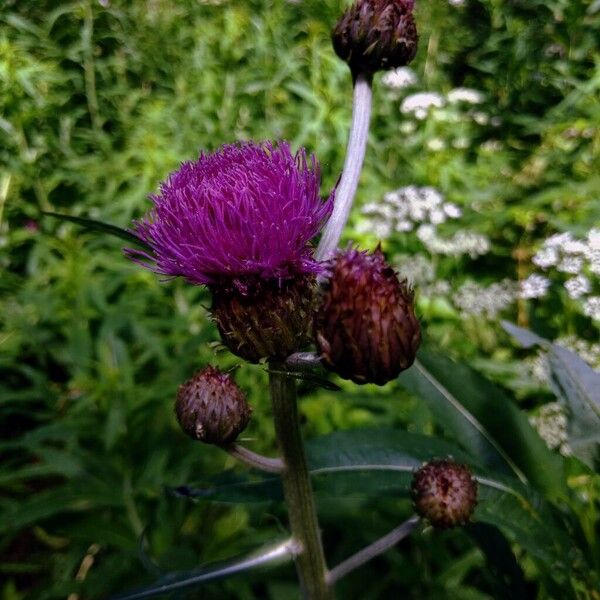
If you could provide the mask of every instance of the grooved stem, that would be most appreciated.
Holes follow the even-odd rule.
[[[368,135],[372,100],[371,75],[359,73],[354,80],[352,124],[349,135],[343,171],[336,193],[333,211],[324,229],[316,254],[317,260],[326,260],[332,256],[336,249],[349,216],[355,194],[357,189],[365,154]]]
[[[269,374],[270,390],[276,435],[284,465],[282,476],[284,495],[288,510],[289,520],[293,538],[300,544],[300,550],[296,558],[296,565],[304,597],[308,600],[333,600],[334,596],[333,591],[326,581],[327,571],[317,517],[315,503],[309,476],[299,424],[296,395],[296,382],[282,373],[283,365],[273,362]]]

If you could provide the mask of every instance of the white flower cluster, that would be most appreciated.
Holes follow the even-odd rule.
[[[370,202],[363,206],[362,212],[367,218],[360,222],[357,228],[360,233],[371,232],[381,239],[387,239],[394,231],[404,233],[416,230],[417,237],[431,254],[454,256],[468,255],[474,258],[489,252],[490,242],[486,236],[469,231],[459,231],[449,238],[441,238],[437,231],[437,226],[449,220],[458,219],[463,213],[457,205],[446,201],[439,191],[431,187],[419,187],[410,185],[385,194],[382,202]]]
[[[568,232],[554,235],[547,239],[532,259],[533,263],[545,271],[552,270],[567,276],[564,286],[570,298],[583,301],[583,313],[592,318],[600,320],[600,295],[591,295],[600,275],[600,229],[591,229],[584,239],[578,239]],[[536,277],[542,278],[541,274]]]
[[[444,198],[435,188],[427,187],[407,186],[385,194],[382,202],[370,202],[363,206],[362,213],[368,217],[359,224],[359,232],[373,231],[381,238],[388,238],[393,231],[404,232],[412,231],[417,223],[440,224],[449,219],[455,219],[462,215],[459,207],[451,203],[444,202]]]
[[[421,293],[423,291],[421,285],[432,283],[435,279],[436,275],[434,265],[422,254],[416,254],[411,256],[403,255],[396,256],[394,260],[400,278],[406,280],[410,286],[419,285]]]
[[[519,297],[525,299],[533,299],[545,296],[551,284],[550,279],[538,274],[533,274],[519,282]]]
[[[517,296],[517,287],[515,283],[509,280],[504,280],[485,287],[471,281],[462,284],[452,298],[453,303],[464,314],[494,318],[502,311],[511,305]]]
[[[485,235],[469,231],[459,231],[449,238],[442,238],[438,236],[436,228],[432,225],[425,224],[420,226],[417,231],[417,236],[426,247],[430,253],[435,254],[451,256],[469,255],[472,259],[489,252],[490,246],[489,240]]]
[[[386,72],[381,79],[383,85],[393,90],[403,89],[411,86],[417,84],[417,77],[414,71],[409,67],[400,67]]]
[[[583,311],[585,315],[595,320],[600,320],[600,296],[591,296],[585,300],[583,304]]]
[[[479,104],[484,101],[484,97],[483,93],[475,89],[458,87],[452,90],[447,94],[447,100],[451,103],[456,103],[463,102],[469,104]]]
[[[419,92],[408,96],[404,99],[400,107],[401,112],[404,114],[413,114],[416,119],[423,120],[428,116],[429,111],[433,108],[442,108],[446,102],[443,96],[434,92]]]
[[[411,287],[418,287],[418,291],[419,295],[427,298],[444,297],[449,297],[452,291],[450,283],[446,280],[438,279],[434,264],[424,254],[415,254],[413,255],[396,255],[394,258],[394,265],[401,279],[405,279]]]
[[[436,92],[427,91],[417,92],[405,97],[400,106],[400,110],[403,114],[412,115],[418,120],[424,120],[429,114],[432,109],[438,109],[434,114],[437,120],[455,122],[461,121],[461,113],[456,108],[448,110],[441,110],[447,105],[456,105],[463,104],[476,105],[484,102],[485,98],[484,93],[471,88],[459,87],[451,90],[444,96]],[[381,81],[390,88],[399,89],[416,84],[416,77],[410,69],[404,68],[389,72]],[[487,113],[476,110],[470,110],[463,114],[480,125],[487,125],[490,121],[490,117]]]
[[[572,453],[568,441],[568,420],[561,405],[557,402],[553,402],[543,405],[539,410],[537,415],[530,417],[530,422],[550,449],[556,449],[563,455],[568,456]]]
[[[540,249],[533,257],[533,263],[544,269],[554,267],[559,271],[570,274],[577,274],[587,267],[594,275],[600,275],[600,229],[591,229],[584,240],[577,239],[569,232],[553,235],[545,241]]]

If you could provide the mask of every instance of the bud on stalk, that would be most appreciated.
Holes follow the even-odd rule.
[[[246,400],[245,395],[235,382],[231,376],[209,365],[179,387],[176,398],[175,409],[177,418],[184,432],[193,438],[206,443],[220,445],[233,442],[246,427],[249,421],[252,410]]]
[[[414,312],[412,293],[386,262],[381,249],[377,248],[373,254],[351,249],[339,254],[332,260],[331,274],[322,297],[321,304],[315,318],[315,335],[317,347],[325,366],[342,377],[360,384],[371,383],[382,385],[397,377],[399,373],[412,365],[420,342],[420,328]]]
[[[411,493],[414,503],[416,512],[421,516],[429,520],[434,527],[443,529],[466,524],[469,520],[477,503],[477,484],[467,467],[450,460],[435,460],[426,464],[415,472],[411,487]]]
[[[348,63],[355,78],[358,73],[372,74],[380,70],[385,70],[407,65],[416,56],[418,36],[413,16],[414,0],[357,0],[344,14],[333,30],[332,39],[334,49],[340,58]]]

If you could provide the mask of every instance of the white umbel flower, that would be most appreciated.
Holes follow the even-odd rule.
[[[550,285],[550,280],[542,275],[537,274],[533,274],[520,282],[520,286],[519,297],[525,299],[530,299],[539,298],[545,296]]]
[[[483,102],[484,98],[483,94],[479,91],[474,89],[466,88],[459,87],[452,90],[447,94],[447,98],[450,103],[454,103],[463,102],[469,104],[479,104]]]
[[[502,311],[512,304],[516,300],[517,287],[515,283],[509,280],[504,280],[484,287],[474,282],[467,282],[462,285],[452,297],[453,303],[465,314],[469,314],[479,316],[483,315],[489,318],[494,318]]]
[[[532,258],[532,262],[536,265],[544,269],[556,265],[559,259],[559,254],[557,248],[553,246],[544,245]]]
[[[435,137],[427,141],[426,145],[428,149],[434,152],[440,151],[446,149],[446,143],[443,139]]]
[[[530,418],[530,423],[538,432],[540,436],[546,443],[550,449],[556,449],[562,454],[566,456],[570,455],[572,451],[568,443],[568,420],[561,405],[557,401],[543,405],[537,415]]]
[[[583,259],[578,256],[565,256],[561,262],[557,266],[558,271],[565,273],[572,274],[576,274],[580,273],[583,267]]]
[[[422,120],[426,118],[429,110],[432,108],[439,108],[443,107],[445,103],[444,99],[440,94],[432,92],[420,92],[407,96],[403,101],[400,108],[402,113],[406,114],[413,113],[417,119]]]
[[[445,203],[443,206],[443,210],[448,217],[452,219],[456,219],[460,217],[462,213],[461,209],[456,205],[452,203]]]
[[[417,77],[414,71],[409,67],[399,67],[399,68],[386,72],[382,78],[382,84],[387,87],[394,90],[407,88],[417,83]]]
[[[596,229],[594,228],[589,231],[587,235],[587,244],[590,250],[596,250],[600,251],[600,229]]]
[[[550,247],[554,247],[562,249],[565,244],[573,240],[572,234],[569,232],[562,233],[553,235],[545,241],[544,245]]]
[[[591,296],[585,300],[583,307],[583,311],[585,315],[595,320],[600,320],[600,296]]]
[[[591,288],[590,282],[588,278],[582,275],[577,276],[566,281],[564,285],[570,298],[577,299],[585,295],[590,292]]]

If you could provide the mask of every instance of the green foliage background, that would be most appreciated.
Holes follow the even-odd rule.
[[[181,570],[229,557],[282,534],[286,515],[278,504],[249,507],[184,501],[166,490],[236,467],[224,453],[188,441],[176,427],[171,404],[177,386],[207,361],[225,368],[238,364],[229,354],[214,351],[218,336],[207,315],[208,294],[181,281],[163,281],[124,259],[118,242],[39,216],[42,209],[101,219],[124,227],[148,208],[147,195],[183,160],[237,139],[286,138],[315,152],[322,164],[324,192],[334,185],[341,170],[351,109],[349,73],[330,48],[329,33],[344,2],[112,0],[106,7],[95,1],[5,0],[0,7],[0,450],[0,568],[3,598],[100,598],[151,579],[158,571]],[[418,2],[420,49],[414,67],[427,87],[442,92],[463,84],[483,91],[503,124],[493,135],[503,143],[502,152],[484,153],[476,135],[467,149],[430,153],[424,143],[439,132],[426,129],[412,136],[401,133],[402,114],[376,79],[373,124],[358,203],[404,184],[433,185],[462,207],[478,206],[470,226],[492,238],[493,252],[474,264],[457,266],[483,282],[516,274],[515,248],[529,248],[546,235],[566,228],[583,233],[600,220],[600,55],[597,44],[600,5],[590,0],[469,0],[461,7],[435,0]],[[495,574],[466,532],[417,536],[340,584],[340,598],[489,598],[497,595]],[[431,435],[435,428],[428,408],[394,384],[384,388],[344,386],[340,394],[303,385],[302,409],[306,437],[361,426],[391,426]],[[324,502],[320,508],[328,556],[332,565],[395,525],[410,509],[407,500],[389,497]],[[489,371],[489,358],[503,361],[494,376],[510,388],[516,353],[496,326],[473,332],[460,328],[455,318],[435,311],[424,316],[424,328],[431,341],[451,354],[474,357]],[[203,598],[297,598],[292,567],[210,585],[199,594]],[[275,452],[264,370],[259,366],[242,366],[235,375],[254,406],[254,419],[244,436],[257,451]],[[541,307],[521,306],[519,317],[552,334],[575,333],[592,341],[598,332],[589,320],[564,313],[559,299]],[[598,480],[582,474],[573,484],[584,498],[578,514],[591,540],[597,528]],[[517,549],[531,597],[553,598],[536,566]],[[525,409],[540,401],[540,395],[518,394]],[[581,597],[599,598],[590,588]]]

